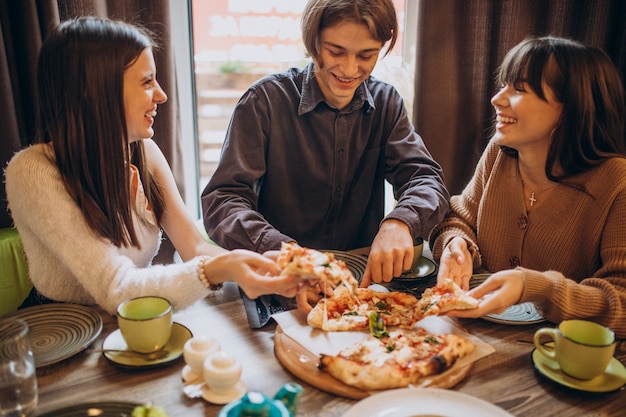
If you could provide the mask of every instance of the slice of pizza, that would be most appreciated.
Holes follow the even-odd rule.
[[[424,291],[421,298],[417,304],[417,312],[423,317],[434,315],[438,315],[453,310],[460,310],[473,309],[479,307],[479,301],[470,296],[457,285],[452,279],[446,278],[435,286],[427,289]]]
[[[358,288],[358,282],[344,262],[336,259],[333,253],[327,253],[308,248],[304,248],[293,242],[283,242],[277,260],[282,275],[292,275],[300,277],[303,280],[317,280],[329,284],[332,288],[336,288],[342,284],[349,288]]]
[[[321,299],[307,315],[307,321],[310,326],[328,331],[345,331],[365,329],[369,327],[369,315],[373,312],[379,313],[385,326],[399,326],[405,328],[411,328],[421,317],[415,307],[419,301],[412,295],[402,292],[379,292],[366,288],[357,288],[353,290],[343,287],[335,288],[332,296]]]
[[[457,334],[430,334],[420,327],[415,329],[397,329],[389,332],[387,336],[379,337],[372,336],[344,349],[336,355],[321,355],[319,369],[331,375],[346,385],[366,390],[373,390],[401,388],[414,384],[421,378],[442,373],[453,366],[456,361],[472,352],[476,348],[472,342]]]

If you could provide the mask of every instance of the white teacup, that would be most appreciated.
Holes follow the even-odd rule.
[[[614,332],[607,327],[585,320],[567,320],[560,323],[557,328],[544,328],[537,330],[534,336],[534,342],[537,352],[557,362],[563,372],[575,378],[583,380],[589,380],[602,374],[606,369],[614,355],[616,345]],[[541,342],[541,337],[548,337],[554,340],[554,350],[547,350]]]
[[[171,304],[167,299],[156,296],[145,296],[128,300],[120,304],[117,309],[117,320],[123,339],[131,350],[142,353],[149,353],[157,351],[163,348],[169,340],[171,335],[173,322]]]

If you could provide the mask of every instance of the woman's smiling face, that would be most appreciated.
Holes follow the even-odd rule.
[[[167,100],[167,96],[158,83],[156,79],[156,67],[151,48],[145,48],[136,60],[124,71],[124,104],[127,127],[130,142],[152,137],[155,134],[152,128],[156,114],[157,105],[163,103]]]
[[[323,29],[320,34],[320,53],[319,58],[321,62],[315,62],[316,72],[316,78],[325,97],[327,102],[338,109],[342,109],[351,101],[358,86],[369,77],[377,62],[379,54],[383,46],[381,42],[373,39],[366,25],[352,22],[344,22]]]

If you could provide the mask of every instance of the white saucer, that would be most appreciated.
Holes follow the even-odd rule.
[[[243,381],[240,381],[228,392],[224,394],[218,394],[211,391],[208,386],[205,385],[203,389],[202,398],[211,403],[216,404],[226,404],[239,399],[245,395],[247,391],[247,387]]]
[[[204,384],[202,395],[202,398],[211,403],[216,404],[226,404],[243,397],[247,391],[247,387],[244,382],[240,380],[227,394],[219,394],[212,392],[206,384]],[[203,376],[199,376],[190,369],[189,365],[185,365],[181,373],[184,382],[189,383],[196,380],[203,380]]]
[[[617,390],[626,384],[626,369],[617,358],[612,358],[604,374],[590,380],[581,380],[570,376],[564,373],[557,362],[548,358],[541,354],[535,349],[532,353],[532,358],[535,368],[542,374],[548,378],[560,384],[573,389],[591,392],[608,392]]]
[[[184,382],[188,382],[199,379],[204,377],[202,375],[198,375],[192,371],[191,367],[189,365],[185,365],[182,370],[182,377]]]

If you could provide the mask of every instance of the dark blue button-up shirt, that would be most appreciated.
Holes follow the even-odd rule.
[[[413,237],[424,236],[441,220],[448,208],[449,193],[444,185],[441,168],[432,158],[410,122],[402,99],[394,87],[372,77],[368,78],[356,91],[351,103],[340,111],[327,104],[315,78],[313,64],[303,69],[293,69],[266,77],[252,85],[243,95],[235,108],[226,137],[219,166],[201,195],[204,221],[208,234],[215,242],[228,249],[244,248],[260,252],[280,248],[280,242],[294,240],[303,246],[320,249],[348,250],[371,245],[384,215],[384,179],[393,186],[397,206],[384,218],[401,220],[408,225]]]

